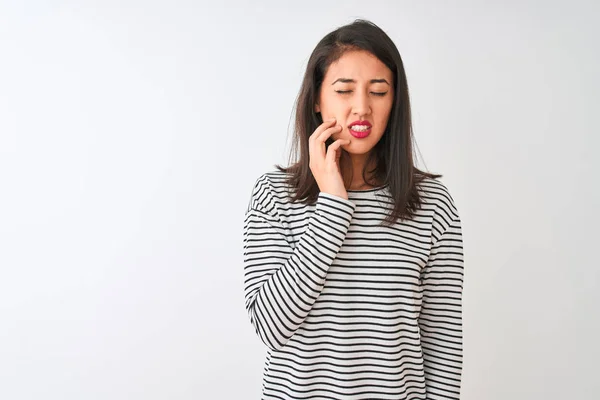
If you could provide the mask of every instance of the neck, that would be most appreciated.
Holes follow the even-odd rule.
[[[366,184],[362,176],[362,172],[367,161],[369,154],[352,155],[347,153],[340,158],[340,168],[344,183],[347,190],[363,189],[366,186],[371,186]],[[369,167],[369,169],[373,169],[375,165],[373,161]],[[370,178],[370,177],[367,172],[367,177]]]

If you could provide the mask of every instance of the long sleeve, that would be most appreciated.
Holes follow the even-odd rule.
[[[434,224],[433,235],[434,241],[428,261],[421,275],[423,299],[419,320],[419,325],[424,359],[425,379],[427,394],[427,399],[436,400],[460,399],[462,363],[462,305],[463,269],[463,253],[461,223],[455,208],[451,208],[451,213],[444,218],[440,216]]]
[[[314,211],[307,220],[307,227],[296,246],[292,246],[290,233],[282,221],[278,207],[283,198],[274,195],[273,184],[263,176],[256,181],[245,215],[243,233],[244,255],[244,284],[245,304],[251,322],[260,338],[270,349],[279,350],[286,344],[306,318],[324,285],[327,272],[343,243],[356,206],[349,200],[323,192],[319,194]]]

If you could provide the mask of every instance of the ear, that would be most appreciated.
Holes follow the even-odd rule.
[[[319,113],[320,112],[320,108],[318,104],[315,104],[315,108],[314,109],[316,113]]]

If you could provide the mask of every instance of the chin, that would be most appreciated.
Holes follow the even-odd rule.
[[[352,143],[348,146],[343,146],[347,153],[351,154],[352,155],[361,155],[369,153],[374,147],[375,146],[363,145],[357,145],[354,143]]]

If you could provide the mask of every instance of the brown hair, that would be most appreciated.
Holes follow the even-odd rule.
[[[385,132],[368,156],[362,175],[366,183],[372,186],[377,186],[381,183],[388,187],[394,207],[384,222],[391,225],[398,219],[410,218],[421,205],[421,197],[416,187],[425,177],[438,178],[443,175],[427,173],[415,167],[413,156],[413,136],[408,86],[402,60],[398,50],[393,42],[383,30],[369,20],[357,19],[352,23],[338,28],[325,36],[317,45],[310,56],[299,93],[295,105],[295,124],[293,145],[290,154],[290,161],[300,149],[300,159],[288,167],[274,165],[278,170],[288,174],[287,183],[295,189],[291,201],[314,204],[320,191],[309,165],[309,137],[323,121],[320,114],[313,110],[326,72],[330,64],[338,60],[348,50],[366,50],[378,58],[393,72],[395,93],[392,107]],[[375,160],[376,168],[368,172],[373,175],[374,181],[367,181],[367,167]],[[328,146],[334,141],[329,137],[325,144]]]

